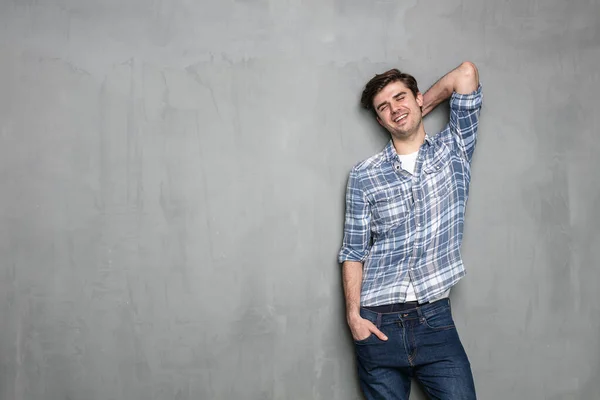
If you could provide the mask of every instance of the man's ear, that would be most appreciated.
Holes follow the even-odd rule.
[[[423,96],[421,92],[417,92],[416,100],[419,107],[422,107],[424,102]]]
[[[381,126],[385,126],[384,125],[381,119],[377,116],[376,118],[378,122]]]

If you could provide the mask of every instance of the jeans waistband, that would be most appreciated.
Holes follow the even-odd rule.
[[[404,311],[408,310],[412,310],[431,304],[435,302],[428,302],[420,303],[416,301],[409,301],[411,302],[389,304],[385,305],[373,306],[366,306],[362,308],[373,312],[380,313],[392,313]],[[440,299],[439,301],[444,299]]]
[[[361,317],[367,319],[373,323],[379,328],[384,324],[395,322],[399,319],[407,321],[412,320],[421,319],[424,315],[434,313],[439,309],[441,310],[450,305],[449,298],[443,298],[432,302],[422,303],[414,302],[400,303],[378,306],[365,306],[361,307],[360,312]]]

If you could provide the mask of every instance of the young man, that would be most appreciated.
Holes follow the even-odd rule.
[[[470,363],[455,328],[448,297],[450,290],[465,274],[460,252],[465,209],[469,192],[471,160],[475,146],[482,95],[477,68],[471,62],[465,62],[444,76],[423,95],[412,76],[394,69],[376,76],[367,83],[362,95],[361,104],[374,113],[378,122],[391,134],[391,139],[382,152],[355,165],[350,173],[347,189],[344,237],[338,260],[342,265],[348,324],[354,340],[361,388],[367,399],[409,399],[412,376],[417,379],[431,398],[447,400],[476,398]],[[427,135],[421,118],[450,97],[450,117],[445,129],[433,136]]]

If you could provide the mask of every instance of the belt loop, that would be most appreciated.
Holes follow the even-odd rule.
[[[422,310],[422,307],[420,305],[416,307],[417,312],[420,320],[421,319],[423,318]]]
[[[381,313],[377,313],[376,325],[377,329],[380,329],[381,325],[382,315]]]

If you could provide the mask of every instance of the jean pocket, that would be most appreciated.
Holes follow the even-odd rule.
[[[382,345],[386,344],[389,340],[385,341],[379,338],[378,336],[373,333],[371,333],[367,338],[360,340],[354,340],[354,344],[359,347],[363,347],[364,348],[366,346],[370,348],[374,348],[379,347],[376,345]],[[385,331],[384,334],[386,334]]]
[[[367,344],[375,337],[376,337],[372,332],[367,338],[359,340],[354,339],[354,343],[358,345]]]
[[[423,312],[423,323],[428,327],[435,330],[444,330],[451,329],[455,328],[455,324],[452,316],[451,309],[450,305],[444,305],[444,306]]]

